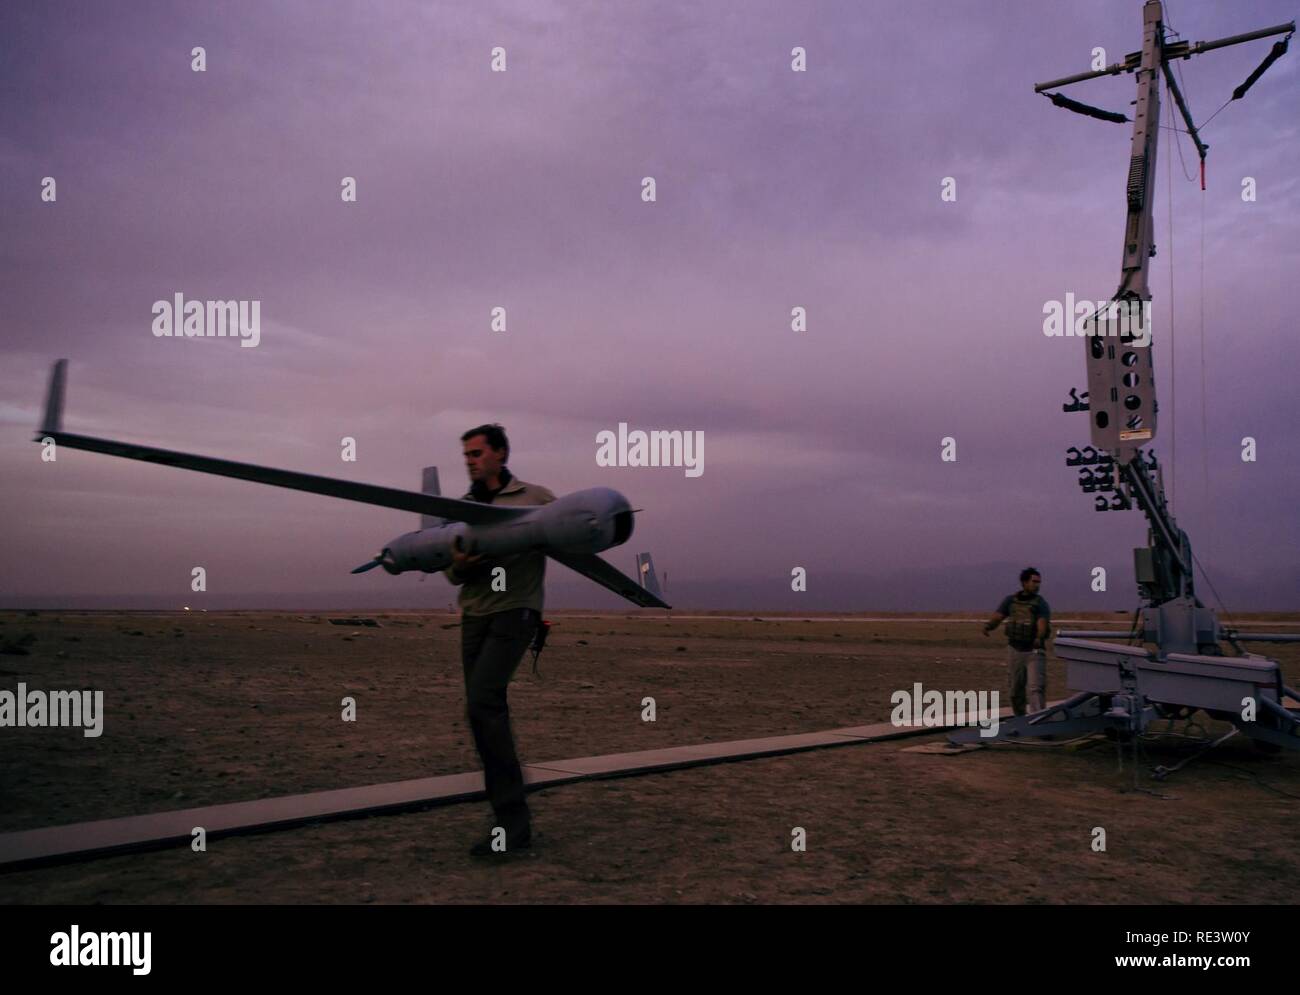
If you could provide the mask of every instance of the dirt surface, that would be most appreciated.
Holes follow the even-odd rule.
[[[1060,745],[1005,745],[949,757],[910,749],[942,738],[932,736],[555,788],[531,795],[538,838],[533,852],[485,864],[465,851],[489,826],[487,805],[475,803],[209,842],[206,854],[183,848],[0,875],[0,901],[25,903],[700,902],[856,902],[1290,903],[1300,863],[1300,755],[1263,755],[1237,737],[1163,783],[1150,779],[1145,768],[1188,756],[1192,741],[1171,737],[1148,740],[1137,791],[1131,763],[1119,772],[1115,745],[1103,739]],[[103,689],[105,734],[93,740],[72,729],[0,728],[0,832],[475,770],[478,762],[464,721],[456,617],[431,613],[377,613],[380,627],[328,625],[326,613],[88,613],[0,611],[0,689]],[[893,691],[910,687],[1005,690],[1003,643],[981,637],[973,615],[948,621],[829,617],[806,621],[558,613],[538,678],[523,664],[511,690],[512,718],[524,762],[794,733],[888,721]],[[1293,687],[1300,683],[1300,647],[1268,647]],[[1050,658],[1049,697],[1065,696],[1063,664]],[[357,722],[341,721],[343,697],[356,698]],[[657,721],[640,719],[645,696],[656,698]],[[1291,632],[1300,625],[1281,616],[1255,616]],[[791,849],[796,827],[806,830],[807,852]],[[1106,832],[1105,852],[1092,849],[1096,826]]]

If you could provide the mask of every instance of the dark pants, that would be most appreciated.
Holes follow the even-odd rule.
[[[462,660],[466,685],[468,717],[477,750],[483,765],[486,791],[497,821],[509,837],[529,833],[529,815],[522,776],[510,726],[507,699],[507,687],[540,622],[540,613],[522,608],[481,616],[462,616]]]

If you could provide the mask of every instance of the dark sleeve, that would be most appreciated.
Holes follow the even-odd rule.
[[[1012,597],[1007,595],[1002,601],[996,611],[997,614],[1005,615],[1009,616]]]
[[[1051,617],[1051,611],[1048,603],[1045,599],[1041,599],[1037,616],[1050,621]]]

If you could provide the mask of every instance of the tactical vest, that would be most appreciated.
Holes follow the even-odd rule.
[[[1041,595],[1034,595],[1031,599],[1025,600],[1016,596],[1012,597],[1006,624],[1007,637],[1011,646],[1018,650],[1031,650],[1036,637],[1037,623],[1036,612],[1040,611],[1043,600]]]

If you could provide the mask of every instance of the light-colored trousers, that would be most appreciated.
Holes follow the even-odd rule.
[[[1046,687],[1046,659],[1044,650],[1020,651],[1008,645],[1008,667],[1013,711],[1015,715],[1026,715],[1026,685],[1028,684],[1028,701],[1030,713],[1035,713],[1045,709]]]

